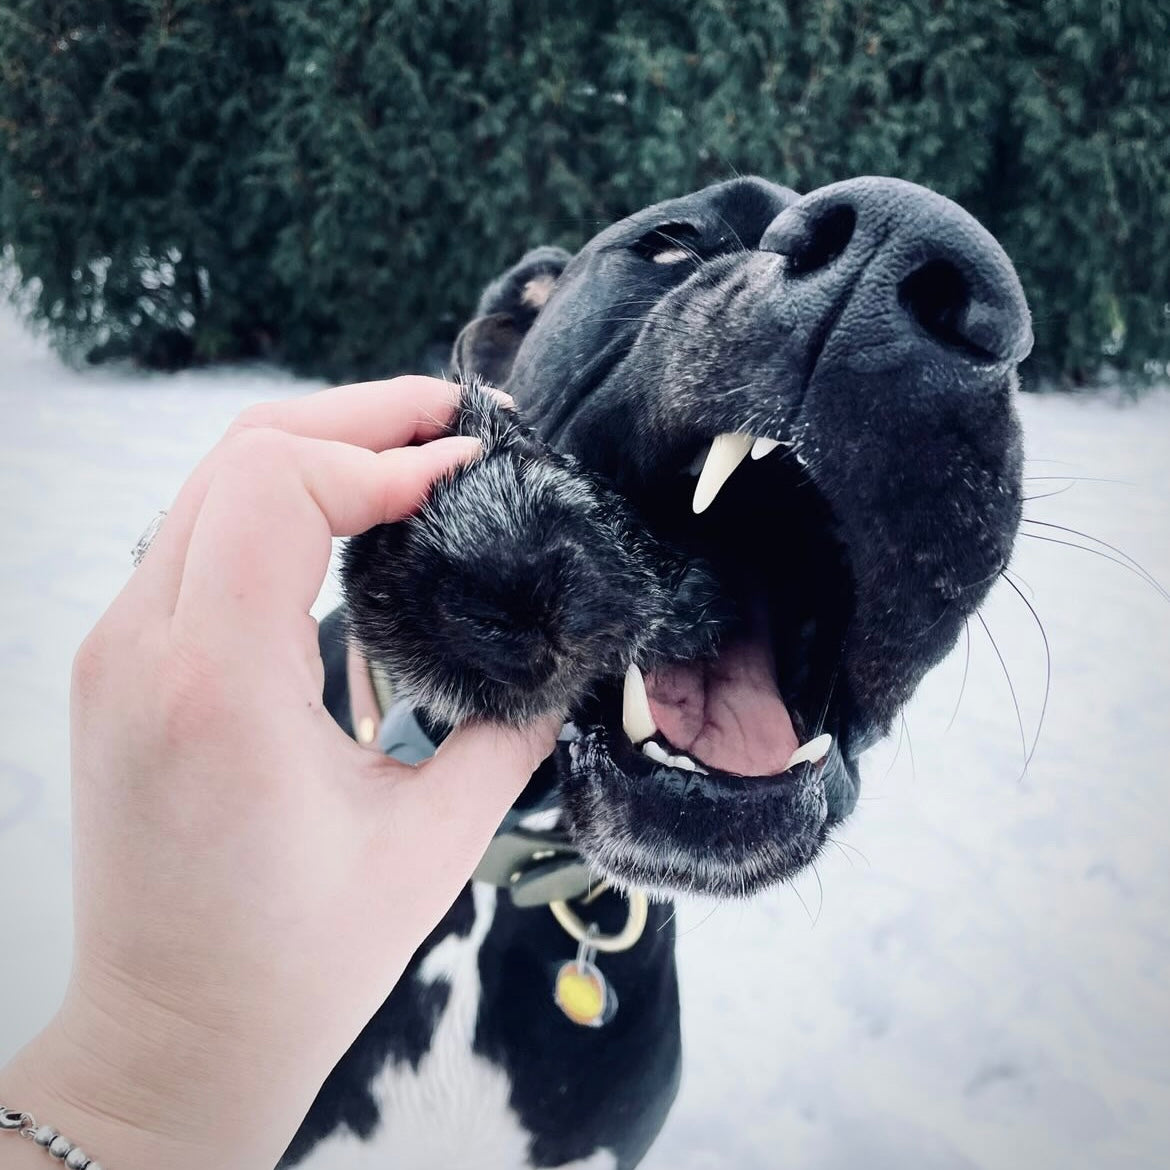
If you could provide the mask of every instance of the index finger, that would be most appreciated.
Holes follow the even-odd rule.
[[[378,524],[399,520],[420,506],[436,479],[482,451],[477,439],[447,437],[422,446],[378,452],[327,440],[302,438],[266,429],[237,437],[209,487],[193,530],[174,613],[174,623],[204,645],[248,646],[279,632],[278,640],[292,642],[303,632],[303,620],[317,594],[329,562],[332,537],[354,535]]]
[[[460,393],[459,386],[434,377],[404,376],[391,379],[351,384],[251,407],[241,415],[233,429],[254,427],[280,430],[303,437],[332,440],[377,451],[431,440],[442,435],[451,422]]]
[[[137,607],[143,602],[161,601],[169,614],[178,591],[192,533],[214,474],[222,467],[226,445],[244,432],[276,430],[303,438],[336,441],[377,452],[438,438],[451,423],[460,392],[458,385],[424,376],[404,376],[391,379],[347,385],[250,407],[239,416],[224,439],[204,459],[182,487],[148,553],[122,593]]]

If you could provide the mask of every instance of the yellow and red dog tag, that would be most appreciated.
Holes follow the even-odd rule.
[[[554,995],[556,1004],[573,1023],[583,1026],[598,1027],[605,1022],[610,996],[608,985],[601,973],[593,963],[577,959],[561,965],[556,977]]]

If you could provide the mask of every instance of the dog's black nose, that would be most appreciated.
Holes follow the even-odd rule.
[[[763,236],[759,249],[786,256],[788,277],[808,283],[808,296],[822,304],[826,316],[837,324],[848,306],[856,341],[889,350],[929,341],[977,361],[1015,364],[1027,356],[1033,344],[1030,317],[1020,280],[998,242],[968,213],[947,198],[911,183],[891,178],[864,177],[833,184],[810,193],[777,216]]]

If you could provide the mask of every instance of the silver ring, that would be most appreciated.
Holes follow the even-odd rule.
[[[133,564],[135,568],[139,566],[152,544],[158,533],[167,514],[166,509],[159,511],[150,522],[139,538],[132,552]]]

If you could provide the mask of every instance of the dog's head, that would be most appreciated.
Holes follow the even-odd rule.
[[[648,208],[600,232],[576,255],[540,248],[494,283],[457,345],[458,364],[505,386],[539,436],[602,476],[626,498],[651,532],[713,566],[723,596],[740,617],[715,658],[678,662],[599,687],[575,720],[579,734],[562,759],[560,785],[574,837],[587,856],[621,879],[658,888],[744,893],[789,875],[805,864],[858,799],[858,757],[887,730],[926,672],[944,656],[1009,559],[1021,509],[1021,442],[1014,406],[1017,367],[1032,345],[1028,310],[1016,273],[997,242],[966,212],[939,195],[903,181],[869,178],[838,183],[804,196],[758,179],[736,179]]]

